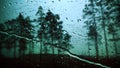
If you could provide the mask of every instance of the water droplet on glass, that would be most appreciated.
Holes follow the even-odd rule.
[[[70,21],[73,22],[73,20]]]
[[[54,3],[54,1],[51,2]]]
[[[31,3],[33,2],[32,0]]]
[[[68,20],[67,16],[66,19],[67,20]]]
[[[18,4],[16,1],[15,4]]]
[[[90,47],[89,50],[91,50]]]
[[[6,6],[2,7],[5,8],[6,8]]]
[[[11,4],[13,3],[9,3],[9,6],[13,5]]]
[[[44,2],[45,4],[47,3],[45,2]]]

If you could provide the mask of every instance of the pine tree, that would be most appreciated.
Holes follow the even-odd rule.
[[[101,28],[103,32],[103,35],[105,43],[106,55],[107,60],[109,58],[108,49],[108,45],[107,32],[106,28],[107,22],[107,15],[106,17],[107,10],[105,9],[107,6],[106,2],[107,3],[108,2],[101,0],[99,1],[95,1],[96,5],[100,11],[100,13],[97,18],[97,19],[102,27]]]
[[[69,41],[65,41],[64,38],[65,38],[64,34],[65,36],[64,31],[66,31],[61,28],[63,28],[62,23],[64,22],[60,21],[60,18],[58,14],[53,14],[49,9],[47,13],[45,13],[43,12],[43,8],[40,6],[38,10],[37,15],[39,15],[38,21],[40,24],[39,23],[40,27],[38,33],[38,38],[39,36],[41,46],[40,51],[41,49],[40,53],[41,51],[40,55],[42,52],[42,46],[44,46],[45,53],[47,53],[48,49],[49,48],[47,48],[49,44],[52,49],[53,56],[55,54],[54,51],[55,51],[54,48],[55,46],[60,47],[64,46],[63,45],[63,39],[65,43],[67,43],[64,47],[68,45],[69,48],[70,43],[69,45]],[[60,51],[58,48],[58,55]],[[70,34],[67,34],[67,38],[69,35]],[[71,38],[69,37],[67,40],[68,40]]]
[[[95,2],[93,0],[89,0],[89,4],[87,4],[85,5],[85,9],[83,11],[84,15],[83,16],[84,19],[86,19],[85,23],[87,27],[88,31],[87,33],[88,37],[89,37],[94,40],[95,48],[95,53],[96,51],[95,55],[96,53],[96,58],[98,61],[99,55],[98,42],[98,35],[99,35],[97,30],[98,28],[97,29],[97,25],[96,21],[97,23],[96,18],[96,13],[97,9],[95,5]]]
[[[59,46],[68,50],[74,47],[70,44],[71,34],[70,36],[68,32],[64,34],[63,37],[62,46]]]
[[[9,36],[7,34],[5,39],[6,39],[5,41],[5,45],[9,51],[9,55],[10,53],[10,49],[13,48],[14,48],[14,57],[16,57],[16,42],[17,38],[13,36]],[[4,23],[4,24],[6,27],[5,31],[2,32],[6,32],[10,34],[15,34],[17,32],[16,29],[18,27],[14,26],[17,25],[15,23],[17,22],[13,19],[11,20],[9,20]],[[15,33],[15,31],[16,31],[16,32]]]
[[[2,56],[2,51],[3,45],[5,42],[6,35],[2,34],[1,31],[4,32],[5,30],[5,26],[2,22],[0,25],[0,56]]]
[[[38,20],[40,27],[38,31],[38,36],[40,40],[40,45],[41,43],[40,48],[40,54],[42,54],[43,50],[43,45],[44,47],[45,53],[47,53],[47,47],[45,46],[48,46],[44,43],[49,41],[48,34],[48,24],[45,19],[45,13],[43,12],[43,8],[40,6],[38,9],[37,13],[35,13],[39,16]]]
[[[107,15],[109,23],[108,26],[108,32],[111,36],[112,34],[112,38],[110,38],[110,41],[112,41],[115,49],[115,54],[117,57],[117,45],[118,47],[117,43],[120,39],[119,38],[119,34],[120,22],[119,24],[120,18],[120,13],[119,15],[120,11],[119,12],[120,8],[119,5],[120,7],[119,0],[109,0],[111,1],[107,1],[107,7],[108,5],[107,10],[108,10]],[[114,7],[113,8],[113,6],[114,6]]]
[[[59,21],[60,18],[58,14],[54,14],[49,10],[47,13],[46,17],[46,21],[50,24],[48,26],[49,30],[50,31],[48,31],[50,35],[51,45],[57,46],[61,46],[61,42],[63,37],[62,22],[63,21]],[[54,47],[52,47],[52,52],[54,56]],[[58,51],[59,53],[59,50]]]
[[[32,39],[34,37],[31,35],[32,25],[31,26],[30,22],[28,18],[24,18],[22,14],[20,13],[17,19],[17,21],[20,27],[19,28],[18,35],[23,36],[21,37],[26,37]],[[20,56],[24,55],[25,53],[26,48],[27,50],[27,40],[20,38],[19,41],[20,52]]]

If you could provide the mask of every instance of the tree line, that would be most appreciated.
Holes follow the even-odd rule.
[[[106,52],[105,51],[107,60],[110,56],[108,55],[110,54],[109,51],[109,46],[111,43],[109,42],[112,42],[113,47],[114,45],[115,56],[117,57],[118,52],[117,47],[119,43],[118,41],[120,40],[119,34],[120,24],[119,26],[120,22],[120,7],[119,0],[87,0],[89,1],[87,5],[86,3],[84,10],[83,8],[83,19],[86,19],[84,23],[85,23],[85,27],[87,28],[88,42],[88,51],[90,54],[90,45],[89,41],[92,40],[93,40],[95,47],[96,56],[97,60],[100,56],[99,54],[100,50],[99,45],[101,45],[101,43],[104,44]],[[104,40],[103,41],[103,42],[100,41]]]
[[[34,46],[36,46],[33,41],[38,39],[40,40],[36,42],[39,43],[40,43],[40,54],[49,54],[50,49],[51,50],[53,55],[54,55],[56,50],[55,49],[53,46],[55,46],[67,49],[70,50],[68,49],[72,48],[72,45],[70,43],[71,35],[69,35],[69,33],[65,30],[63,30],[62,21],[60,21],[60,18],[58,14],[56,14],[52,13],[49,9],[46,13],[44,12],[42,7],[40,6],[37,11],[36,16],[38,16],[38,18],[33,20],[31,20],[29,16],[25,18],[20,12],[18,16],[16,19],[9,20],[3,23],[0,23],[0,56],[2,53],[2,48],[7,48],[7,51],[8,49],[10,53],[10,49],[12,49],[13,47],[14,52],[14,56],[15,58],[18,52],[20,57],[25,55],[25,51],[28,49],[29,50],[29,54],[33,54],[32,51],[34,51]],[[15,36],[11,36],[1,33],[4,32],[5,32],[9,34],[13,34],[23,37],[28,38],[33,40],[32,42],[27,40],[23,38],[19,38]],[[37,27],[31,24],[32,22],[37,23],[38,23],[39,28],[38,26],[37,28],[38,28],[37,32],[35,32],[35,28]],[[61,51],[63,55],[63,51],[59,49],[57,49],[58,54],[60,54]],[[37,34],[37,36],[34,35]],[[29,45],[29,49],[28,47]]]

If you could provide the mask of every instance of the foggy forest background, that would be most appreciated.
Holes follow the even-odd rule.
[[[19,15],[16,18],[9,20],[0,23],[0,56],[13,57],[18,58],[16,57],[24,56],[30,54],[50,54],[54,55],[65,54],[67,53],[64,51],[69,51],[72,49],[74,49],[75,45],[72,45],[71,42],[72,35],[66,30],[62,29],[65,27],[61,24],[66,23],[62,21],[61,22],[59,14],[55,14],[50,10],[49,10],[46,12],[45,12],[43,7],[41,6],[40,5],[37,12],[36,10],[36,19],[31,19],[29,16],[25,17],[24,16],[20,11]],[[83,13],[82,17],[84,20],[84,25],[85,26],[81,27],[87,30],[83,30],[86,32],[85,37],[85,44],[80,43],[80,46],[84,46],[86,47],[85,52],[86,50],[86,54],[81,52],[83,54],[76,54],[78,55],[89,56],[97,58],[97,59],[103,57],[107,58],[114,57],[119,57],[120,55],[120,11],[119,12],[120,8],[119,0],[95,0],[88,0],[90,1],[86,4],[84,10],[83,8]],[[80,49],[81,51],[81,48],[79,48],[76,50]]]

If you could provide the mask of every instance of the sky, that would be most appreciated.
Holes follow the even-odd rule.
[[[71,44],[72,44],[74,48],[70,50],[72,51],[71,52],[75,53],[76,54],[80,54],[78,55],[83,54],[88,54],[88,49],[86,41],[87,41],[86,35],[86,31],[84,27],[82,27],[86,24],[84,24],[84,20],[82,18],[84,6],[87,2],[87,0],[0,0],[0,14],[1,12],[0,19],[0,23],[2,23],[6,21],[6,20],[10,20],[16,18],[20,12],[21,13],[25,16],[25,17],[30,16],[31,19],[34,19],[38,17],[35,15],[37,11],[39,6],[42,6],[45,12],[47,12],[49,8],[54,14],[59,14],[61,19],[62,22],[63,20],[63,29],[67,30],[72,37],[71,40]],[[92,47],[91,45],[91,54],[95,55],[94,43]],[[101,48],[101,52],[105,52],[104,47],[105,46],[100,46]],[[104,55],[106,54],[104,53],[100,53]]]
[[[0,0],[0,5],[1,3],[0,9],[0,13],[2,13],[0,17],[0,23],[2,23],[6,21],[6,20],[10,20],[16,18],[20,12],[26,17],[26,16],[30,16],[31,19],[37,18],[36,17],[35,15],[37,11],[39,6],[42,6],[45,12],[47,12],[49,8],[53,13],[58,14],[59,14],[62,21],[63,21],[63,25],[64,29],[68,31],[72,36],[71,40],[71,44],[74,45],[74,48],[71,50],[76,53],[81,53],[78,51],[82,51],[83,48],[85,51],[85,47],[81,44],[79,43],[84,42],[84,37],[83,37],[79,35],[84,35],[82,36],[86,35],[84,34],[85,32],[83,28],[84,24],[83,25],[82,14],[82,8],[83,10],[85,3],[88,1],[86,0]]]

